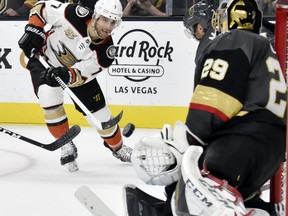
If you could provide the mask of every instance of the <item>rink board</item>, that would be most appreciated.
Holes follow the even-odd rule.
[[[118,51],[116,59],[110,67],[99,74],[97,78],[106,97],[106,102],[115,116],[123,109],[124,115],[120,125],[122,126],[129,122],[134,122],[138,127],[157,128],[166,123],[173,123],[177,120],[184,121],[193,90],[195,65],[194,64],[195,53],[198,43],[193,39],[189,39],[184,33],[184,27],[182,21],[171,21],[165,20],[161,21],[123,21],[121,25],[113,35],[114,43]],[[0,28],[1,39],[0,44],[0,78],[1,82],[0,89],[0,123],[28,123],[43,124],[43,116],[36,97],[34,94],[30,76],[25,67],[27,61],[17,43],[23,32],[26,21],[0,21]],[[86,120],[75,110],[71,100],[65,96],[65,105],[70,123],[86,125]]]

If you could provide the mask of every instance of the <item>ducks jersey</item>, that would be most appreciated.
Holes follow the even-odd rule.
[[[96,77],[96,74],[109,67],[114,60],[115,52],[115,48],[113,45],[113,41],[111,36],[102,40],[96,41],[92,41],[87,32],[87,26],[92,18],[92,11],[77,4],[62,3],[57,1],[41,1],[36,4],[30,12],[29,24],[48,29],[47,34],[47,38],[43,47],[43,53],[49,64],[55,67],[65,66],[69,68],[77,71],[77,74],[81,74],[83,80],[87,82]]]

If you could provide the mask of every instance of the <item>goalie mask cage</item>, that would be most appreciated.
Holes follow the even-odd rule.
[[[288,49],[288,0],[278,0],[276,8],[276,16],[275,39],[275,48],[284,76],[286,79],[286,88],[288,89],[287,79]],[[287,211],[288,202],[286,192],[288,187],[286,175],[288,168],[285,161],[279,168],[275,175],[271,180],[270,185],[270,201],[276,203],[280,202],[284,204],[285,208],[285,216],[288,216],[288,209]],[[288,154],[288,142],[287,137],[288,131],[287,129],[286,136],[286,159]],[[286,122],[287,124],[287,117]],[[287,95],[287,90],[286,93]]]

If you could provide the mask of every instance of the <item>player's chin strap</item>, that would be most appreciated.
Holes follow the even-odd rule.
[[[234,216],[253,215],[254,209],[248,212],[244,206],[241,194],[233,187],[227,183],[227,181],[219,179],[209,173],[205,167],[201,173],[198,167],[198,160],[203,151],[202,147],[196,146],[190,146],[185,153],[182,160],[181,172],[181,176],[171,202],[173,214],[178,216],[185,215],[218,216]]]

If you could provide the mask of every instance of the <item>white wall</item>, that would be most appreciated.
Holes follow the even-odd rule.
[[[140,21],[123,21],[121,26],[113,34],[115,45],[124,52],[118,52],[117,60],[114,63],[107,71],[102,72],[99,78],[107,97],[109,104],[118,105],[118,104],[154,106],[186,106],[190,99],[193,85],[194,57],[194,52],[197,46],[197,42],[192,39],[188,39],[184,33],[184,28],[182,22],[178,21],[174,21],[170,22],[166,21]],[[0,102],[38,103],[33,93],[29,73],[20,64],[20,50],[17,43],[24,31],[25,21],[1,21],[0,24],[0,78],[1,82],[0,91]],[[156,73],[146,73],[151,71]]]

